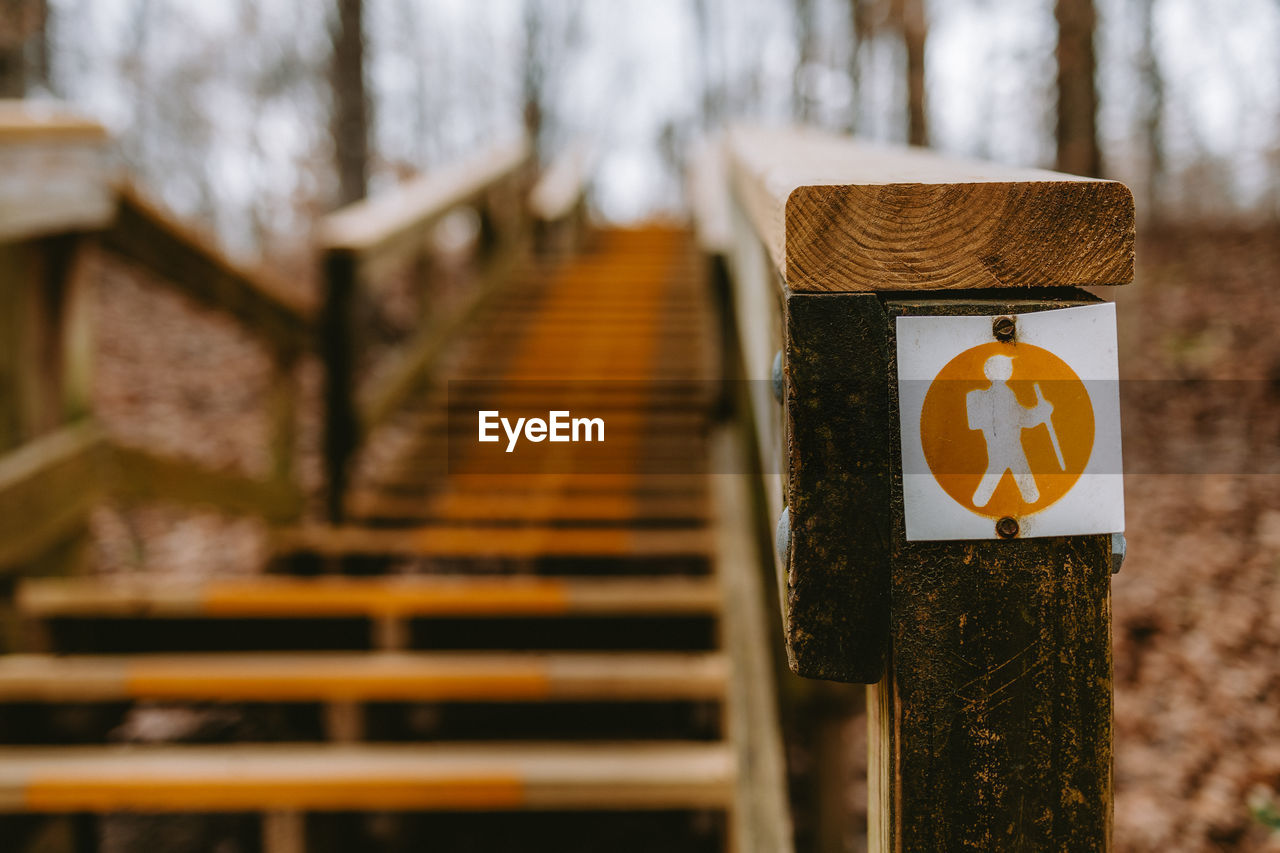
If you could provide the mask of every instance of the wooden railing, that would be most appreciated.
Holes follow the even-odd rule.
[[[106,133],[97,125],[60,110],[0,101],[0,309],[0,471],[0,568],[31,564],[47,554],[79,553],[89,510],[99,498],[197,504],[283,523],[297,520],[306,504],[295,469],[298,408],[296,373],[301,358],[317,354],[327,372],[323,410],[327,504],[331,518],[341,518],[349,462],[363,440],[427,380],[438,357],[490,296],[512,277],[530,247],[529,190],[533,180],[528,146],[522,141],[503,144],[330,215],[322,224],[323,295],[318,310],[289,295],[290,289],[267,273],[235,264],[205,237],[171,217],[118,177]],[[211,469],[191,461],[113,442],[91,421],[92,328],[89,285],[95,259],[103,255],[137,266],[192,302],[228,317],[262,344],[273,362],[269,418],[270,470],[262,477]],[[407,273],[421,305],[419,323],[382,349],[377,364],[362,363],[375,336],[366,317],[378,314],[376,284]],[[432,286],[445,275],[433,266],[435,226],[467,209],[475,211],[476,232],[469,262],[452,276],[466,281],[451,294]],[[572,219],[581,208],[586,173],[561,170],[534,216],[541,222]]]
[[[1127,283],[1133,274],[1133,200],[1122,184],[953,159],[917,150],[878,148],[812,132],[738,129],[725,141],[720,202],[713,182],[699,206],[705,248],[725,255],[743,369],[769,513],[777,522],[777,580],[787,654],[793,671],[810,678],[869,683],[870,849],[877,851],[985,849],[1108,849],[1111,812],[1109,535],[925,543],[905,540],[893,320],[902,315],[1012,315],[1098,301],[1079,287]]]
[[[86,517],[95,500],[107,496],[126,501],[155,499],[197,504],[284,521],[298,517],[304,502],[293,475],[295,407],[294,368],[299,357],[312,346],[312,322],[306,308],[284,296],[285,290],[264,274],[236,266],[209,243],[118,181],[103,130],[74,116],[8,102],[0,107],[0,257],[0,288],[12,328],[3,336],[4,386],[0,399],[0,452],[0,501],[7,509],[0,534],[0,566],[9,567],[68,550],[63,545],[83,540]],[[112,443],[91,421],[92,329],[90,279],[99,256],[112,256],[153,272],[158,281],[199,304],[227,315],[264,343],[273,360],[271,469],[263,478],[214,470],[181,458]]]
[[[351,205],[328,216],[322,226],[325,290],[319,330],[326,375],[325,458],[328,516],[334,522],[342,520],[351,460],[366,437],[424,383],[440,353],[494,293],[510,280],[528,247],[528,227],[523,199],[529,185],[530,149],[524,141],[499,145],[437,174],[427,174],[383,196]],[[360,321],[360,306],[370,301],[369,281],[397,274],[409,274],[421,308],[420,321],[412,332],[376,364],[369,363],[371,329]],[[474,209],[478,224],[473,251],[474,275],[461,294],[429,293],[429,276],[422,274],[432,261],[434,229],[445,217],[464,209]]]

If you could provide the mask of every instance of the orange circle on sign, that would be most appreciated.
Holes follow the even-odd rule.
[[[1063,360],[1046,349],[1025,343],[989,342],[964,351],[947,363],[931,383],[924,400],[921,416],[921,438],[925,459],[935,479],[948,495],[974,513],[992,518],[1025,516],[1042,510],[1064,497],[1079,479],[1090,459],[1094,438],[1094,414],[1086,386]]]

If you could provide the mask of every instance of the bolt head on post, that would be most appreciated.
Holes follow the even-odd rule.
[[[999,316],[993,322],[992,331],[995,338],[999,341],[1005,342],[1012,341],[1016,334],[1016,321],[1014,317],[1010,316]]]
[[[779,561],[785,565],[788,561],[791,549],[791,543],[792,539],[789,515],[789,507],[784,507],[777,523],[775,534],[775,548]]]
[[[779,349],[776,353],[772,363],[771,374],[771,381],[773,394],[776,401],[780,403],[783,402],[784,390],[783,361],[783,352]]]
[[[1125,558],[1127,550],[1126,536],[1122,533],[1113,533],[1111,537],[1111,574],[1115,575],[1119,573]]]
[[[996,524],[996,531],[999,536],[1006,539],[1015,538],[1019,532],[1019,525],[1016,519],[1007,516],[999,519]]]

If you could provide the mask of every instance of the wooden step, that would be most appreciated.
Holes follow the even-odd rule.
[[[385,555],[469,559],[517,559],[590,557],[613,558],[704,558],[710,555],[710,536],[704,530],[635,530],[589,527],[554,527],[538,526],[503,528],[484,526],[425,527],[388,530],[353,527],[316,526],[281,529],[272,536],[277,553],[306,553],[325,556],[364,555]]]
[[[654,742],[580,745],[558,744],[231,745],[154,747],[20,747],[0,749],[0,812],[214,812],[408,810],[548,810],[728,808],[733,791],[734,761],[731,749],[723,743]]]
[[[171,700],[225,702],[376,702],[380,701],[463,702],[671,701],[719,699],[727,682],[727,664],[722,654],[636,653],[551,654],[509,653],[380,653],[151,654],[124,656],[84,656],[12,655],[0,657],[0,702],[107,702],[133,700]]]
[[[218,617],[222,618],[413,617],[644,616],[715,615],[721,600],[716,580],[708,577],[634,577],[616,578],[456,575],[402,575],[377,577],[319,577],[251,576],[246,578],[199,581],[160,581],[143,577],[99,578],[34,578],[21,580],[16,591],[16,605],[23,615],[34,618],[87,617],[146,618]]]
[[[430,498],[412,497],[369,490],[353,494],[350,504],[352,515],[358,518],[400,518],[421,520],[428,517],[437,522],[468,522],[501,520],[526,521],[551,517],[566,522],[605,521],[701,521],[708,516],[708,503],[702,496],[671,498],[649,498],[630,495],[579,495],[552,493],[536,496],[497,493],[486,494],[443,492]]]

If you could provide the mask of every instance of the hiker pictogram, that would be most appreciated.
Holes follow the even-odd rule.
[[[1025,408],[1008,385],[1013,372],[1013,361],[1009,356],[995,355],[987,359],[983,369],[984,375],[991,383],[989,388],[969,392],[966,396],[969,429],[981,431],[987,446],[987,468],[973,496],[973,504],[981,507],[989,503],[1005,472],[1010,473],[1024,501],[1031,505],[1039,500],[1039,490],[1022,444],[1023,430],[1042,425],[1046,425],[1061,469],[1066,469],[1059,441],[1051,419],[1053,407],[1045,398],[1039,384],[1034,384],[1037,397],[1036,406]]]
[[[928,468],[948,495],[973,512],[993,518],[1023,516],[1042,510],[1063,497],[1075,484],[1088,463],[1094,439],[1094,418],[1088,390],[1068,365],[1048,350],[1025,343],[990,342],[967,349],[948,362],[929,386],[921,413],[921,439]]]

